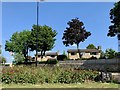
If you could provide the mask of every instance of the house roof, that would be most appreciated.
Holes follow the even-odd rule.
[[[45,53],[46,56],[57,55],[58,55],[58,52],[49,52]]]
[[[58,54],[58,52],[46,52],[45,55],[48,56],[54,55],[57,56]],[[38,53],[38,55],[41,55],[41,53]]]
[[[79,49],[79,51],[82,52],[100,52],[102,50],[94,49]],[[69,53],[76,52],[77,54],[78,50],[78,49],[68,49],[67,52]]]

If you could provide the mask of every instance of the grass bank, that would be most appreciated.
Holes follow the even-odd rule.
[[[54,84],[2,84],[2,88],[116,88],[120,87],[120,85],[119,84],[109,83],[100,83],[94,82],[90,82],[88,83],[84,83],[80,84],[82,83],[74,84],[62,84],[58,83]]]

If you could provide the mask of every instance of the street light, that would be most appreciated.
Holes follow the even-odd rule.
[[[38,24],[39,16],[39,1],[45,1],[43,0],[37,0],[37,26],[36,39],[36,68],[37,66],[37,62],[38,50],[38,28],[39,22]]]
[[[38,30],[38,25],[39,13],[39,1],[37,0],[37,26],[36,39],[36,68],[37,66],[37,62],[38,50],[38,32],[37,34]]]
[[[118,52],[120,52],[120,32],[118,35]]]

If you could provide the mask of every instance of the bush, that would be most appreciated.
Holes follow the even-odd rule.
[[[58,67],[41,67],[35,68],[37,67],[25,66],[27,67],[23,66],[22,67],[20,66],[15,66],[12,68],[8,68],[10,67],[4,68],[3,68],[2,72],[3,74],[1,78],[2,82],[6,84],[14,83],[18,84],[16,83],[22,83],[20,84],[27,83],[36,84],[36,83],[40,84],[45,83],[68,83],[66,84],[73,83],[82,83],[86,81],[86,80],[90,80],[94,81],[95,78],[99,75],[98,72],[94,71],[82,70],[74,70],[74,69],[72,70],[68,68],[66,69]]]
[[[58,55],[57,58],[57,60],[62,60],[62,61],[67,59],[67,56],[65,55]]]
[[[118,52],[115,54],[116,58],[120,58],[120,52]]]
[[[70,72],[66,71],[67,72],[62,72],[57,79],[58,79],[58,82],[63,83],[67,83],[67,84],[71,83],[71,78],[72,80],[71,76],[72,74]]]
[[[97,59],[97,58],[93,56],[89,59]]]
[[[46,63],[47,64],[57,64],[58,62],[58,60],[54,59],[48,59]]]

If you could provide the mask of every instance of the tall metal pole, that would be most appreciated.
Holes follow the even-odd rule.
[[[38,25],[39,13],[39,1],[37,1],[37,26],[36,39],[36,66],[37,68],[37,63],[38,51]]]
[[[118,52],[120,52],[120,33],[118,33]]]

